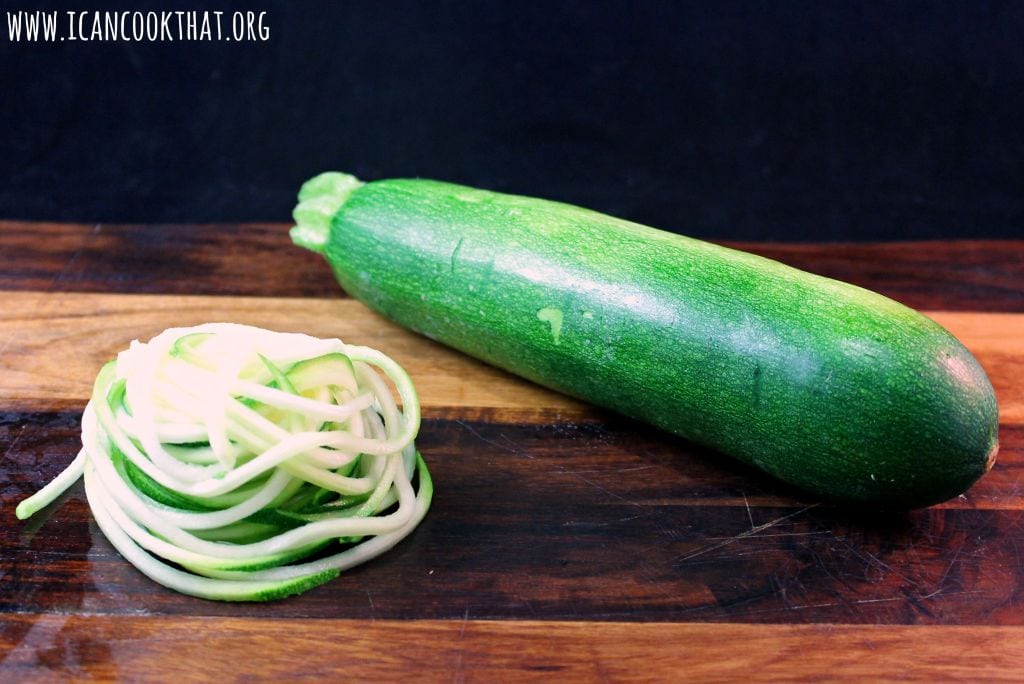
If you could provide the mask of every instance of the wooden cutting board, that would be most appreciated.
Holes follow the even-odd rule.
[[[802,268],[864,285],[925,311],[960,337],[990,373],[1000,401],[1002,450],[994,470],[965,496],[933,508],[902,514],[862,515],[830,508],[715,453],[519,380],[394,326],[341,294],[320,258],[289,245],[285,225],[125,226],[0,222],[0,516],[0,569],[0,679],[220,678],[230,676],[481,681],[562,678],[618,681],[678,678],[684,672],[701,679],[1021,679],[1024,671],[1024,241],[841,245],[741,245]],[[151,583],[117,555],[92,522],[80,486],[27,523],[14,519],[14,505],[62,470],[78,450],[79,417],[98,367],[135,338],[147,339],[165,327],[224,319],[378,346],[408,368],[422,396],[425,419],[419,443],[437,484],[434,507],[419,530],[386,555],[302,596],[264,605],[214,603],[181,596]]]

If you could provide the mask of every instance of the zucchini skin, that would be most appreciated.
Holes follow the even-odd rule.
[[[556,202],[496,193],[421,178],[373,181],[348,192],[330,222],[324,253],[340,285],[352,296],[401,325],[525,378],[640,420],[739,459],[827,501],[881,508],[915,508],[960,495],[991,467],[997,448],[998,411],[994,391],[984,371],[967,349],[940,325],[899,303],[859,287],[803,272],[767,259]]]

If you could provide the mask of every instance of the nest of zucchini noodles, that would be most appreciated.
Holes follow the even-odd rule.
[[[145,344],[136,342],[100,371],[82,421],[83,448],[71,465],[48,485],[18,506],[17,516],[24,519],[45,506],[83,475],[89,505],[102,532],[121,554],[152,580],[185,594],[216,600],[269,600],[300,593],[390,549],[413,530],[427,513],[432,495],[431,477],[413,442],[420,425],[419,402],[411,380],[399,365],[377,350],[293,333],[280,333],[235,324],[215,323],[167,330]],[[402,402],[399,409],[385,378],[393,383]]]

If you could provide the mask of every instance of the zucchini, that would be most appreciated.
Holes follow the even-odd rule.
[[[293,333],[280,333],[237,324],[215,323],[188,328],[170,328],[146,343],[136,341],[100,370],[82,418],[82,451],[60,475],[16,507],[17,518],[30,518],[82,477],[95,520],[112,545],[144,574],[163,585],[186,594],[214,600],[264,601],[303,592],[387,551],[413,531],[426,514],[432,499],[432,481],[413,443],[420,424],[419,401],[409,376],[392,360],[372,349]],[[134,413],[127,415],[127,398],[134,400]],[[389,381],[402,401],[398,408]]]
[[[725,453],[826,500],[869,507],[910,508],[934,504],[962,493],[992,466],[997,449],[997,407],[993,388],[976,359],[946,329],[908,307],[859,287],[803,272],[767,259],[556,202],[497,193],[424,179],[397,179],[363,183],[345,174],[327,173],[304,184],[295,213],[294,242],[324,254],[341,286],[352,296],[401,325],[540,384],[614,410]]]
[[[288,381],[299,394],[323,384],[328,377],[328,386],[349,391],[354,397],[359,391],[353,365],[350,359],[342,353],[334,352],[316,358],[300,361],[290,368],[287,373]]]

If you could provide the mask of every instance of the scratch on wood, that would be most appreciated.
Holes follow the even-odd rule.
[[[795,604],[787,606],[787,610],[799,610],[842,606],[879,603],[898,601],[905,600],[905,597],[900,596],[898,597],[892,597],[869,599],[861,599],[857,600],[812,604],[807,604],[799,605]]]
[[[632,501],[616,493],[585,477],[581,473],[589,471],[575,470],[570,470],[560,466],[555,466],[554,470],[559,474],[570,475],[574,476],[586,484],[596,489],[609,497],[638,507],[644,505],[633,501]],[[524,456],[531,459],[535,459],[535,457],[527,451],[523,451],[515,447],[514,443],[504,434],[499,435],[499,437],[513,446],[507,447],[503,447],[492,441],[485,438],[471,427],[460,420],[454,421],[463,426],[479,439],[484,442],[518,455]]]
[[[944,593],[945,582],[954,565],[958,562],[959,557],[962,551],[962,547],[958,547],[953,556],[950,560],[944,572],[936,584],[936,589],[931,593],[918,597],[922,600],[930,599]]]
[[[21,425],[17,434],[4,452],[3,456],[0,460],[6,460],[24,434],[26,425]]]
[[[819,536],[823,535],[832,536],[832,530],[822,530],[818,531],[796,532],[785,532],[757,535],[762,538],[779,537],[790,537],[813,536]],[[730,540],[735,539],[735,536],[729,536],[725,537],[706,537],[710,540]]]
[[[466,608],[462,621],[457,641],[458,650],[454,673],[453,674],[453,682],[460,683],[464,681],[465,675],[463,662],[464,650],[462,644],[467,626],[469,621],[470,609]]]
[[[774,520],[728,538],[720,543],[709,545],[698,549],[677,559],[680,562],[684,562],[704,554],[721,548],[741,540],[758,534],[784,521],[802,514],[820,505],[821,504],[812,504]]]
[[[481,435],[478,431],[462,420],[455,420],[455,422],[467,430],[475,437],[481,441],[496,448],[512,453],[519,454],[519,450],[502,445],[492,440],[490,440]]]
[[[365,590],[369,605],[370,609],[370,618],[371,622],[375,621],[375,607],[373,601],[372,596],[369,590]]]

